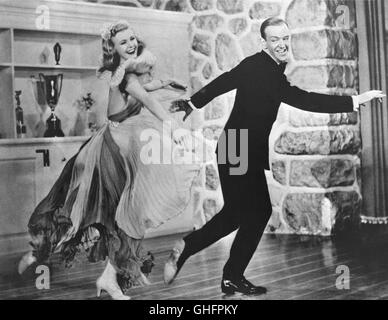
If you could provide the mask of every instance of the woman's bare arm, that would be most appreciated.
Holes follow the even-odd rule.
[[[144,84],[143,83],[143,88],[147,91],[154,91],[165,87],[170,84],[167,82],[169,81],[156,79]]]
[[[139,82],[136,75],[132,74],[127,74],[126,77],[127,82],[126,91],[133,97],[137,99],[143,103],[145,107],[151,111],[154,115],[162,121],[170,121],[176,123],[175,119],[170,115],[156,99],[151,96]]]

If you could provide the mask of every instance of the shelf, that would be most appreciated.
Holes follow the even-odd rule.
[[[53,38],[61,38],[59,39],[67,38],[71,38],[82,39],[82,41],[91,41],[96,40],[100,41],[101,37],[99,33],[87,32],[81,30],[78,32],[66,31],[60,30],[62,31],[48,29],[42,30],[22,28],[13,28],[15,37],[22,35],[33,36],[31,37],[37,36],[41,36]],[[10,30],[7,28],[1,28],[0,31],[5,30],[3,31]]]
[[[86,66],[79,66],[59,65],[48,65],[30,64],[16,63],[18,64],[14,64],[15,69],[34,69],[57,70],[81,72],[96,72],[97,68],[98,67]]]
[[[11,67],[13,65],[10,63],[0,63],[0,69]]]
[[[34,138],[27,138],[17,139],[19,138],[0,139],[0,145],[30,145],[46,143],[57,143],[84,142],[90,138],[90,136],[71,136],[67,137],[50,137],[44,138],[46,137]]]

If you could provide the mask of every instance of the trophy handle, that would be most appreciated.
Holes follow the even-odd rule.
[[[35,88],[33,87],[37,85],[37,82],[34,76],[32,74],[30,77],[30,81],[27,82],[30,84],[30,89],[31,89],[35,104],[35,108],[36,107],[38,103],[37,102],[37,94],[35,92]]]
[[[45,79],[44,74],[40,73],[39,74],[39,80],[43,82],[45,82]]]
[[[60,79],[60,82],[58,92],[58,100],[61,93],[63,80],[63,74],[58,74],[58,79]]]
[[[48,104],[47,99],[46,97],[47,95],[46,91],[47,90],[46,87],[45,83],[46,85],[45,77],[43,73],[39,73],[38,76],[39,74],[39,81],[43,83],[43,92],[45,96],[45,104],[49,105]]]

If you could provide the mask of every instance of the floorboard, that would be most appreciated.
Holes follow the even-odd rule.
[[[221,293],[220,286],[223,265],[227,259],[234,234],[227,237],[189,259],[176,280],[172,285],[166,286],[163,281],[163,266],[175,241],[181,238],[180,234],[144,240],[145,249],[152,251],[155,257],[155,266],[149,278],[151,286],[132,288],[129,293],[132,299],[142,300],[333,300],[388,299],[388,255],[387,250],[372,248],[357,249],[355,245],[341,244],[329,238],[308,236],[280,235],[264,235],[261,242],[248,267],[245,274],[251,282],[268,287],[268,294],[257,296],[248,296],[237,294],[228,296]],[[36,275],[32,273],[20,276],[15,272],[20,255],[12,255],[0,256],[0,300],[18,299],[39,300],[58,300],[111,299],[106,293],[96,299],[95,281],[104,269],[104,262],[90,263],[81,255],[71,268],[66,268],[54,257],[51,262],[50,290],[38,290],[35,285]],[[349,289],[339,290],[336,285],[338,266],[347,266],[349,270]]]

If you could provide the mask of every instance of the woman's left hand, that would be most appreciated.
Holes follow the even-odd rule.
[[[193,110],[188,101],[183,99],[179,99],[172,102],[170,106],[169,111],[172,113],[184,111],[185,113],[185,117],[184,115],[183,121],[185,121],[187,117],[191,114]]]

